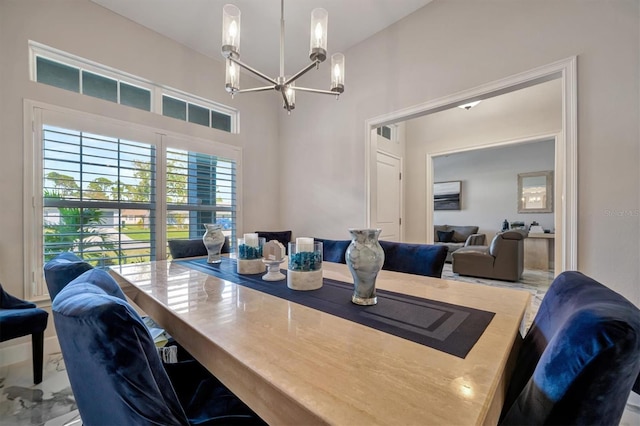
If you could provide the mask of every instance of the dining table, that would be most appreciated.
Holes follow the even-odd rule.
[[[354,305],[349,298],[353,288],[353,278],[346,264],[322,262],[323,290],[333,298],[332,302],[318,301],[319,290],[304,292],[288,289],[286,280],[270,282],[262,281],[259,276],[243,276],[235,273],[235,259],[223,258],[222,266],[206,264],[206,258],[164,260],[112,266],[108,269],[135,307],[158,323],[181,345],[266,422],[275,425],[436,425],[497,424],[508,384],[522,339],[523,325],[529,308],[530,294],[526,291],[382,270],[375,279],[379,302],[373,308]]]

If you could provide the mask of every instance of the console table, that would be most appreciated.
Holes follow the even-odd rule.
[[[527,269],[544,270],[546,271],[553,267],[554,245],[555,234],[549,233],[529,233],[527,237],[524,241],[524,267]]]

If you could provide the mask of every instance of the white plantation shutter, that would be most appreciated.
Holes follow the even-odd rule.
[[[72,251],[97,267],[165,259],[167,254],[167,240],[175,238],[201,238],[204,233],[204,223],[220,223],[233,244],[235,238],[239,214],[238,176],[241,148],[175,134],[167,135],[148,127],[63,108],[26,101],[25,115],[33,126],[33,142],[25,147],[25,208],[32,213],[26,218],[24,231],[25,251],[30,261],[25,263],[25,290],[30,299],[45,298],[47,293],[43,275],[43,264],[59,253]]]
[[[61,252],[72,251],[99,265],[108,265],[155,259],[155,149],[153,145],[44,124],[43,129],[42,157],[43,161],[43,242],[45,262]]]
[[[235,161],[215,156],[172,148],[168,148],[166,155],[167,167],[166,192],[167,214],[167,239],[183,237],[194,238],[203,236],[205,223],[218,223],[222,225],[224,234],[230,237],[231,243],[235,239],[236,219],[236,165]],[[187,231],[186,235],[181,232],[181,227],[172,225],[181,225]]]

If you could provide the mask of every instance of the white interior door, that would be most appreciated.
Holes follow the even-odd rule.
[[[381,151],[377,151],[377,198],[376,207],[377,214],[375,226],[382,229],[379,239],[387,241],[402,241],[401,228],[402,200],[401,159]]]

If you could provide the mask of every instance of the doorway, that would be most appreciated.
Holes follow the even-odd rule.
[[[577,132],[576,109],[577,98],[576,75],[576,58],[572,57],[491,83],[450,96],[366,120],[365,144],[365,177],[367,184],[367,225],[376,223],[371,221],[372,213],[376,215],[377,203],[372,203],[372,199],[376,199],[371,190],[377,183],[377,140],[371,136],[372,129],[388,124],[401,122],[457,107],[472,101],[488,99],[553,80],[559,80],[562,101],[561,112],[561,126],[556,136],[555,161],[556,165],[555,188],[554,194],[557,201],[555,230],[556,274],[566,270],[577,268],[577,200],[576,194],[577,182]],[[424,242],[433,242],[433,170],[427,161],[425,201],[422,205],[426,214]],[[478,149],[478,145],[469,140],[466,149]],[[442,152],[428,152],[427,155],[442,154]],[[406,208],[408,214],[414,208]],[[407,173],[410,173],[407,163]]]

